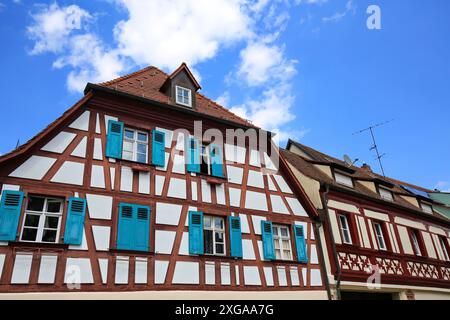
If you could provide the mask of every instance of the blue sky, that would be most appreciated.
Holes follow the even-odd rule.
[[[396,120],[376,130],[386,172],[390,176],[430,188],[450,189],[450,131],[448,127],[450,116],[450,18],[450,2],[446,0],[421,1],[417,0],[289,0],[205,0],[141,1],[137,0],[57,1],[0,0],[0,38],[2,45],[0,64],[3,75],[0,79],[0,104],[3,116],[0,128],[0,153],[9,152],[19,139],[22,144],[60,115],[81,97],[85,83],[107,80],[151,64],[170,72],[185,60],[200,80],[205,94],[267,129],[279,132],[282,141],[289,137],[339,158],[346,154],[366,162],[379,172],[368,133],[355,136],[351,133],[370,125],[392,119]],[[381,30],[368,30],[366,8],[373,3],[381,9]]]

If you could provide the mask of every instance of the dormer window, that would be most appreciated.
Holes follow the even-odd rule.
[[[432,205],[427,203],[421,202],[421,207],[423,212],[430,214],[433,214],[433,209]]]
[[[380,195],[382,199],[389,201],[393,201],[394,200],[393,195],[393,193],[389,190],[388,189],[383,187],[379,187],[379,195]]]
[[[192,95],[191,90],[180,86],[176,86],[176,103],[179,104],[189,107],[192,107]]]
[[[353,181],[351,177],[344,174],[340,172],[334,171],[335,181],[339,184],[347,186],[353,188]]]

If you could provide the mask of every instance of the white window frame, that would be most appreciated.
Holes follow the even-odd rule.
[[[208,230],[212,231],[213,237],[212,235],[213,245],[213,253],[207,253],[205,252],[205,255],[209,255],[224,256],[226,255],[226,243],[225,222],[225,218],[216,216],[207,215],[203,216],[204,222],[206,218],[211,219],[211,227],[207,227],[205,223],[203,225],[203,230]],[[216,233],[220,233],[222,234],[223,242],[223,253],[217,253],[216,247],[216,243],[222,244],[222,242],[217,242],[216,239]],[[217,228],[215,222],[216,219],[222,220],[222,224],[223,228]],[[206,244],[205,246],[205,250],[206,252]]]
[[[446,246],[445,242],[448,239],[441,236],[439,236],[439,242],[444,255],[445,261],[450,261],[450,258],[449,253]]]
[[[352,245],[353,243],[350,228],[347,215],[343,214],[339,214],[338,216],[339,220],[339,225],[341,233],[343,243],[348,245]],[[345,238],[347,237],[348,239]]]
[[[433,206],[431,204],[422,202],[420,203],[421,205],[422,211],[429,214],[433,214],[434,210],[433,212]]]
[[[185,88],[186,87],[176,86],[176,90],[175,94],[176,98],[176,103],[182,105],[189,107],[192,107],[192,93],[191,89]],[[183,90],[188,92],[188,103],[185,102],[180,100],[179,97],[179,93],[178,95],[179,90]],[[181,96],[185,97],[184,96],[183,93]]]
[[[334,171],[335,181],[339,184],[349,187],[354,188],[353,179],[349,176],[340,172],[336,171]]]
[[[389,201],[394,201],[394,197],[392,191],[391,191],[386,188],[379,186],[379,195],[380,195],[382,199]]]
[[[378,246],[380,250],[387,251],[387,247],[386,242],[384,236],[382,224],[379,222],[374,221],[373,224],[377,240]]]
[[[59,243],[59,239],[64,205],[64,199],[42,196],[29,196],[29,198],[39,198],[44,199],[43,211],[34,211],[26,209],[24,213],[24,216],[20,238],[20,242],[39,243]],[[42,241],[43,234],[45,229],[52,230],[56,230],[53,228],[46,228],[45,225],[46,217],[58,217],[58,225],[56,231],[56,235],[55,242]],[[29,240],[22,240],[23,234],[26,229],[37,229],[36,239],[35,241]],[[33,227],[25,226],[27,214],[28,215],[40,216],[39,217],[38,227]],[[60,203],[60,211],[57,213],[51,212],[47,212],[47,206],[49,201],[58,202]],[[27,205],[28,208],[28,202]]]
[[[290,228],[287,226],[283,225],[273,224],[272,226],[273,234],[273,238],[276,257],[276,260],[291,261],[293,261],[293,257],[292,246],[290,235]],[[283,244],[284,240],[288,242],[288,248],[283,248]],[[286,230],[287,237],[282,235],[282,230]],[[277,249],[279,252],[279,257],[277,257]],[[274,232],[274,231],[276,227],[277,232]]]
[[[129,161],[138,162],[137,157],[138,153],[138,144],[145,144],[146,146],[145,157],[145,162],[140,162],[138,163],[143,163],[147,164],[148,162],[149,155],[148,154],[149,134],[147,132],[140,130],[130,128],[126,127],[124,130],[123,139],[123,143],[128,142],[132,144],[132,159],[125,158],[123,154],[131,152],[122,147],[122,159]],[[139,134],[143,134],[147,136],[146,142],[137,139]],[[133,133],[133,139],[127,138],[126,135],[125,131],[132,131]]]
[[[422,257],[423,255],[422,251],[420,247],[419,238],[418,240],[416,232],[415,230],[411,230],[411,236],[414,248],[414,252],[416,256],[418,256]]]

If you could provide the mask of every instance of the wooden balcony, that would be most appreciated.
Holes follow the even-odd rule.
[[[378,270],[381,276],[381,284],[397,284],[413,286],[420,286],[450,288],[450,262],[446,262],[439,260],[408,255],[395,254],[391,252],[376,251],[350,246],[337,246],[338,257],[342,273],[341,280],[346,281],[367,282],[369,278]],[[333,272],[336,274],[336,267]]]

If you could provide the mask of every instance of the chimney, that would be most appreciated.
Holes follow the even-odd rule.
[[[361,168],[367,172],[372,173],[373,173],[373,172],[371,168],[368,164],[364,163]]]

